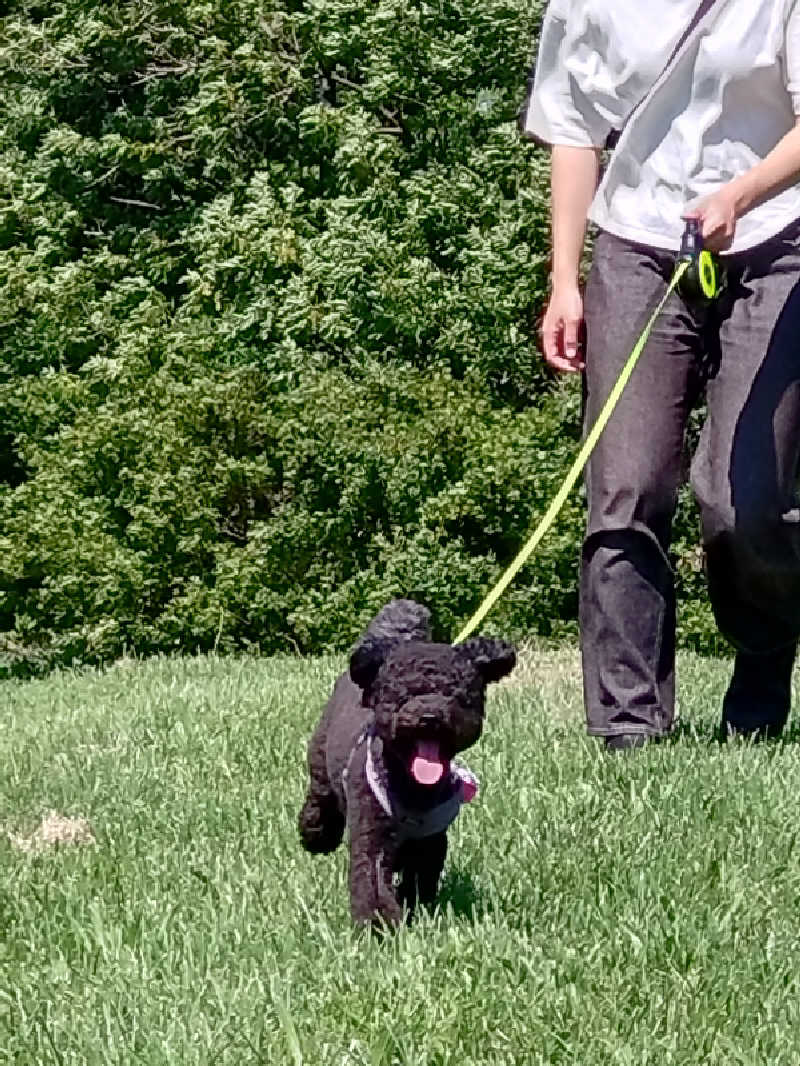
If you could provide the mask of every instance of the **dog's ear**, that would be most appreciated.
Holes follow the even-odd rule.
[[[374,680],[380,666],[385,658],[387,650],[387,643],[377,639],[367,637],[356,646],[351,654],[349,669],[351,680],[362,689],[367,689]]]
[[[514,647],[503,640],[481,637],[475,637],[456,646],[459,653],[467,657],[480,673],[485,683],[496,682],[511,672],[516,663],[516,655]]]

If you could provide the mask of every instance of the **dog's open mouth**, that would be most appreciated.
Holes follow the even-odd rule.
[[[418,740],[414,747],[411,760],[411,774],[419,784],[431,786],[439,782],[449,768],[449,760],[442,754],[439,742],[435,740]]]

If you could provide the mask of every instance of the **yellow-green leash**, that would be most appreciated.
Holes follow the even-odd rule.
[[[678,263],[664,295],[645,326],[609,395],[595,423],[584,442],[562,485],[544,516],[529,539],[476,611],[455,639],[454,643],[460,643],[472,633],[483,620],[531,555],[552,524],[581,473],[609,420],[624,389],[630,378],[655,322],[671,294],[692,264],[692,259],[682,258]]]

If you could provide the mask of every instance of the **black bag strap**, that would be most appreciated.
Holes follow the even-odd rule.
[[[625,123],[626,126],[632,117],[656,89],[666,74],[670,70],[675,59],[696,28],[718,0],[700,0],[698,7],[686,28],[681,35],[664,66],[650,88],[631,110]],[[622,128],[610,131],[604,146],[611,151],[616,145],[622,132]]]
[[[650,96],[653,90],[660,82],[669,69],[678,54],[695,29],[718,0],[700,0],[699,4],[688,25],[679,38],[662,70],[651,88],[633,108],[629,114],[627,122],[631,117]],[[520,131],[525,136],[524,123],[533,90],[536,65],[534,61],[529,70],[527,78],[525,95],[517,113],[517,124]],[[615,129],[610,132],[606,141],[605,147],[610,149],[615,146],[621,133],[621,129]]]

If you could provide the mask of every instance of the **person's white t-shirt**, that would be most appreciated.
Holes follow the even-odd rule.
[[[685,207],[760,162],[793,126],[800,111],[800,0],[719,0],[679,49],[665,75],[664,67],[698,7],[697,0],[551,0],[542,25],[533,88],[523,119],[524,132],[552,145],[602,146],[611,129],[624,129],[590,208],[589,218],[606,231],[641,243],[669,249],[679,249]],[[800,184],[795,184],[741,217],[730,252],[745,251],[775,235],[800,216]],[[643,105],[637,107],[658,79],[658,88]]]

